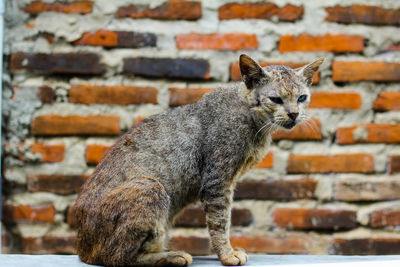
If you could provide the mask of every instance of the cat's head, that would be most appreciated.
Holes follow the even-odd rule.
[[[324,58],[319,58],[306,66],[296,69],[292,69],[283,65],[269,66],[263,68],[248,56],[243,54],[240,57],[239,63],[242,79],[246,86],[248,91],[248,99],[253,108],[265,122],[277,127],[282,127],[286,129],[291,129],[298,124],[307,119],[306,109],[310,102],[310,93],[309,88],[311,85],[315,74],[324,60]]]

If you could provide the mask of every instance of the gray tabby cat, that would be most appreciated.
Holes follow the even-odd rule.
[[[191,255],[182,251],[171,251],[166,248],[168,230],[177,214],[187,205],[200,200],[205,210],[207,224],[213,248],[223,265],[242,265],[246,263],[247,256],[244,250],[231,247],[229,236],[232,196],[237,179],[261,160],[265,154],[270,141],[270,133],[278,128],[291,129],[306,118],[306,108],[310,101],[309,87],[323,59],[321,58],[304,67],[294,70],[284,66],[271,66],[262,68],[247,55],[240,55],[240,69],[244,84],[225,88],[219,88],[206,95],[197,103],[180,107],[163,114],[156,115],[148,118],[122,136],[108,152],[84,186],[74,207],[78,221],[78,253],[82,261],[91,264],[114,266],[120,265],[139,266],[185,266],[192,263]]]

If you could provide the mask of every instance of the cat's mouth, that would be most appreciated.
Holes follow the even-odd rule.
[[[286,129],[291,129],[295,127],[297,123],[294,121],[289,121],[287,122],[286,122],[283,124],[281,126]]]

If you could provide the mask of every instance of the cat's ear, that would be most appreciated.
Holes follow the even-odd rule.
[[[318,70],[320,66],[324,61],[324,59],[322,56],[311,63],[307,65],[297,69],[295,69],[296,74],[303,77],[305,81],[308,86],[311,86],[314,76]]]
[[[241,73],[242,79],[248,89],[253,89],[262,81],[260,80],[265,80],[267,79],[267,75],[263,69],[251,58],[245,54],[241,54],[239,60],[240,71]]]

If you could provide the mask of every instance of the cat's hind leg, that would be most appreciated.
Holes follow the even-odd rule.
[[[106,195],[99,206],[95,207],[95,212],[91,211],[95,216],[87,216],[78,230],[78,252],[82,260],[88,263],[112,266],[185,266],[191,263],[191,256],[183,252],[166,252],[166,242],[170,203],[170,199],[163,186],[158,180],[148,177],[139,177],[125,182]],[[90,247],[87,246],[88,242],[80,244],[80,240],[85,240],[85,234],[91,238]],[[91,233],[85,233],[85,223],[91,225]],[[87,251],[81,254],[80,251]]]

